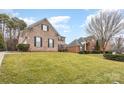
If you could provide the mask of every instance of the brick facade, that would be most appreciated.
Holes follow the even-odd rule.
[[[25,43],[30,44],[30,46],[29,50],[32,51],[58,51],[58,45],[65,45],[65,37],[59,35],[58,33],[52,26],[47,19],[44,19],[40,21],[31,25],[30,27],[29,25],[28,31],[25,31],[27,32],[23,34],[25,35],[20,36],[19,43]],[[34,42],[34,37],[38,37],[42,38],[42,46],[40,47],[36,47],[34,44],[35,40]],[[50,39],[54,40],[54,47],[50,48],[49,46],[48,48],[48,39]],[[43,31],[42,26],[43,25],[47,25],[48,27],[48,31]]]
[[[68,52],[71,52],[76,53],[80,52],[80,46],[78,45],[74,45],[76,46],[72,46],[67,48]]]
[[[69,44],[67,48],[68,52],[72,52],[77,53],[81,51],[91,51],[95,50],[96,42],[95,38],[91,37],[86,37],[85,39],[84,37],[82,41],[79,40],[79,39],[72,41],[73,42]],[[108,44],[105,51],[110,51],[111,49],[111,43],[108,43]],[[81,42],[85,42],[82,46]],[[101,50],[102,52],[102,49]]]

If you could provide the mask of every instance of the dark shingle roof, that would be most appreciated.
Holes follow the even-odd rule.
[[[26,33],[24,32],[28,32],[31,28],[40,24],[44,21],[44,20],[48,22],[49,25],[53,30],[56,34],[58,36],[64,37],[65,39],[65,37],[60,35],[52,25],[45,17],[44,19],[43,19],[32,24],[28,26],[28,29],[26,29],[27,31],[20,33],[23,35]]]
[[[86,42],[86,40],[90,40],[90,39],[95,37],[93,36],[89,36],[87,37],[81,37],[78,39],[73,40],[70,44],[67,45],[70,46],[74,46],[78,45],[83,46],[81,42]]]
[[[73,46],[80,45],[80,44],[77,39],[73,40],[68,46]]]
[[[48,18],[45,18],[41,20],[36,22],[28,27],[30,28],[34,26],[36,26],[42,23],[44,20],[48,22],[49,26],[54,30],[52,31],[56,31],[55,32],[59,37],[60,35],[52,25],[47,19]]]

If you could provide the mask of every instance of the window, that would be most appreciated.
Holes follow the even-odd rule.
[[[61,41],[65,41],[65,38],[63,37],[58,37],[58,40]]]
[[[65,38],[63,36],[62,41],[65,41]]]
[[[34,37],[34,46],[37,47],[42,47],[42,38],[40,37]]]
[[[48,31],[48,26],[43,24],[41,28],[42,28],[43,31]]]
[[[48,39],[48,47],[50,48],[54,48],[54,40],[52,39]]]
[[[80,45],[80,51],[83,51],[83,49]]]

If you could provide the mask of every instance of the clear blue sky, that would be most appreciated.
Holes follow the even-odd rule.
[[[86,35],[85,29],[84,28],[86,27],[83,27],[87,18],[89,16],[96,13],[99,10],[89,9],[16,9],[14,10],[0,10],[0,13],[6,13],[11,14],[20,18],[26,21],[29,25],[35,22],[44,18],[47,18],[51,20],[53,25],[60,34],[65,36],[66,38],[66,43],[69,43],[76,38],[83,37],[87,36]],[[83,26],[81,26],[82,24]]]

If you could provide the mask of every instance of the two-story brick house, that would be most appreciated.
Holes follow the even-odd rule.
[[[70,44],[69,43],[67,48],[68,52],[73,52],[77,53],[81,51],[94,51],[95,49],[96,44],[96,40],[94,36],[89,36],[87,37],[81,37],[78,39],[73,40]],[[107,46],[105,51],[111,51],[111,43],[109,42]],[[103,50],[101,49],[100,49],[101,51]]]
[[[94,50],[96,42],[95,43],[95,38],[92,36],[87,36],[89,37],[84,37],[86,38],[81,37],[78,39],[73,40],[70,44],[69,43],[67,48],[69,52],[73,52],[77,53],[81,51],[90,51]]]
[[[22,33],[20,35],[19,40],[19,44],[21,43],[26,44],[30,44],[29,52],[30,51],[58,51],[64,49],[65,43],[65,37],[60,35],[51,24],[46,18],[44,19],[39,21],[29,26],[27,30],[26,31],[22,31]]]

